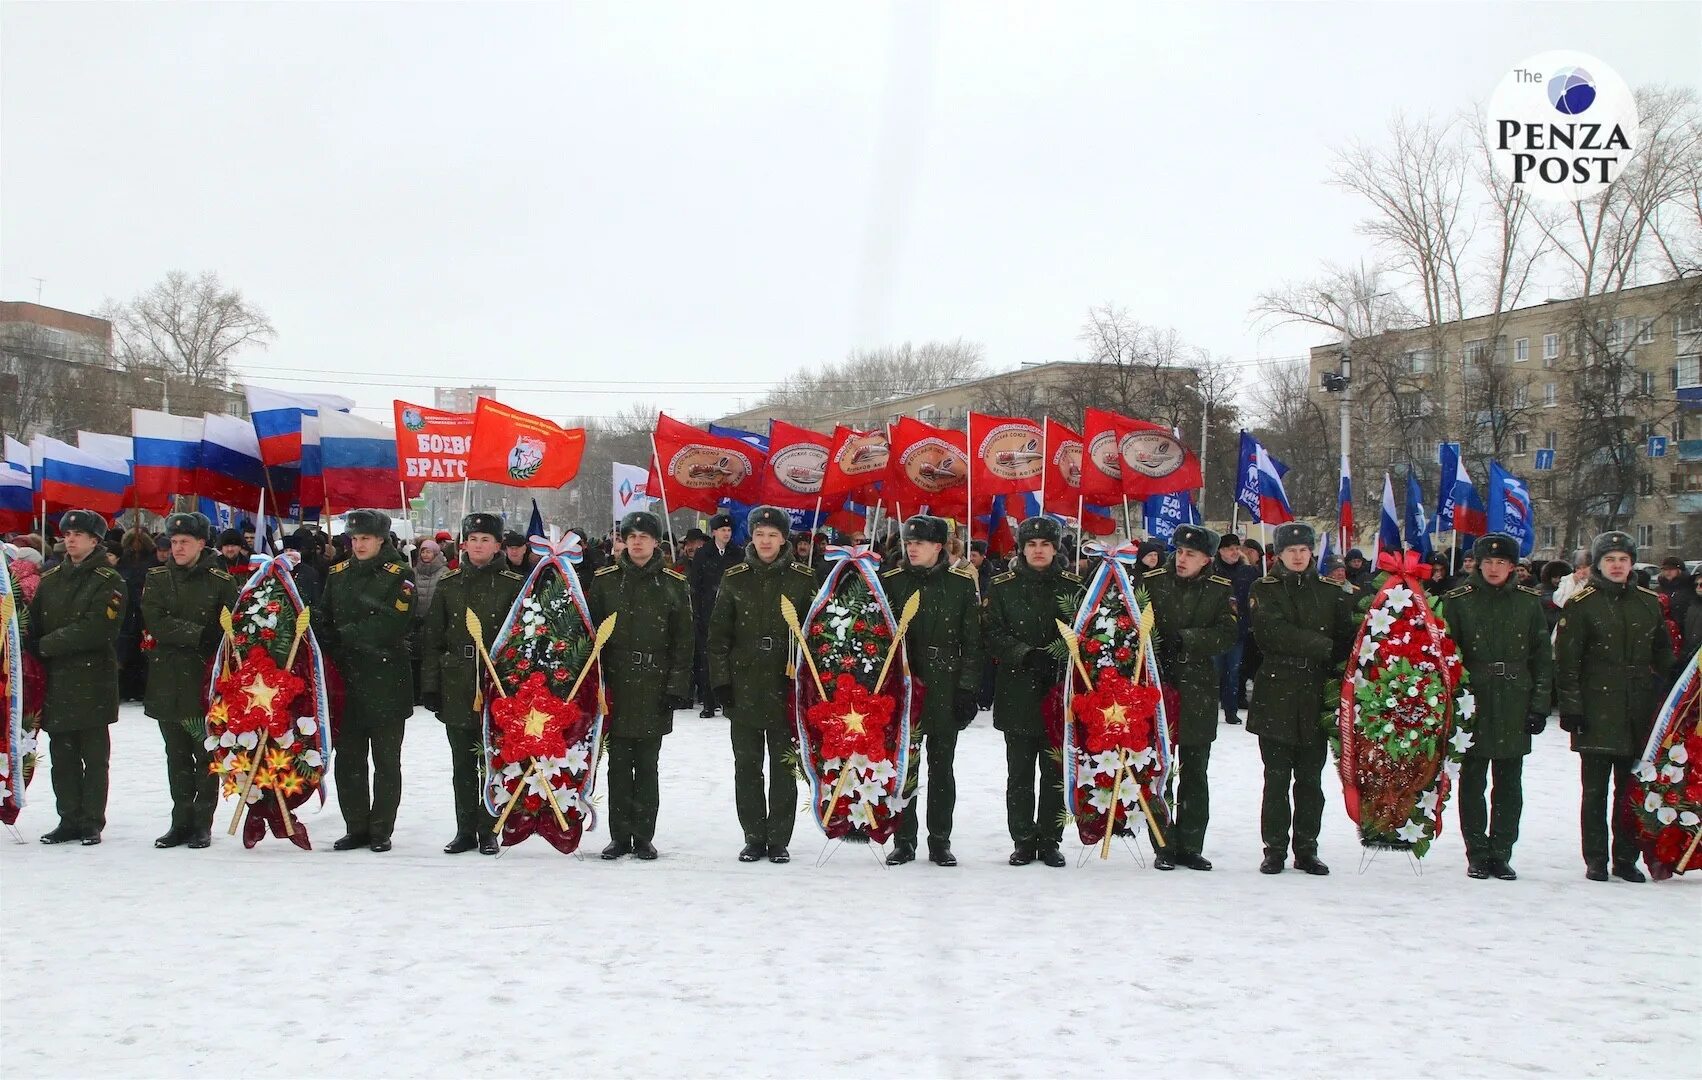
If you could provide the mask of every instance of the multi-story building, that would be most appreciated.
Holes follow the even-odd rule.
[[[1339,371],[1344,350],[1351,359],[1351,437],[1360,522],[1375,522],[1384,469],[1400,480],[1409,467],[1421,476],[1426,493],[1434,499],[1439,442],[1459,442],[1481,492],[1491,458],[1526,481],[1534,500],[1537,556],[1563,557],[1606,527],[1631,531],[1651,562],[1669,554],[1695,558],[1702,549],[1702,317],[1702,278],[1683,278],[1602,295],[1556,300],[1435,326],[1392,331],[1311,349],[1311,395],[1333,417],[1343,397],[1324,388],[1325,376]]]
[[[494,399],[497,395],[493,386],[449,387],[438,386],[434,391],[434,407],[441,410],[466,413],[474,412],[478,398],[483,397]]]

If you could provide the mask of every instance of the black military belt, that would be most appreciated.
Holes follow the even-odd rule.
[[[629,653],[629,660],[632,667],[641,667],[653,664],[656,659],[656,655],[652,653],[635,652]]]
[[[1312,658],[1288,656],[1278,656],[1269,658],[1276,661],[1282,666],[1286,666],[1304,670],[1311,670],[1314,666],[1315,662]]]
[[[473,660],[477,658],[476,648],[474,644],[467,644],[462,647],[462,653],[463,659]]]
[[[755,647],[760,651],[772,651],[776,646],[776,639],[771,636],[765,636],[755,641]]]
[[[924,649],[926,657],[930,660],[935,660],[939,658],[941,651],[940,646],[929,646]]]
[[[1515,677],[1522,673],[1515,666],[1511,666],[1504,662],[1496,662],[1488,665],[1488,674],[1500,677]]]

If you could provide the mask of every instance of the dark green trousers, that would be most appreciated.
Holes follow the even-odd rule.
[[[51,780],[56,800],[56,807],[61,823],[84,831],[101,832],[105,827],[111,747],[110,729],[106,724],[95,728],[64,732],[49,732],[49,750]]]
[[[639,739],[612,737],[608,742],[609,827],[611,841],[628,840],[634,844],[653,841],[659,805],[659,787],[658,766],[662,737]]]
[[[956,795],[954,767],[955,749],[959,732],[948,721],[945,731],[924,736],[926,758],[927,824],[930,848],[949,843]],[[918,836],[917,808],[920,792],[907,806],[900,823],[897,840],[914,847]]]
[[[1177,747],[1179,780],[1172,779],[1176,797],[1170,801],[1173,809],[1172,822],[1166,832],[1167,845],[1160,845],[1155,837],[1151,838],[1155,849],[1163,847],[1178,853],[1201,854],[1210,817],[1209,766],[1212,743],[1184,744]],[[1167,800],[1172,789],[1167,787]]]
[[[1582,851],[1586,864],[1606,863],[1609,856],[1609,834],[1611,821],[1612,844],[1611,853],[1614,864],[1634,864],[1639,854],[1636,827],[1629,813],[1621,810],[1633,781],[1631,773],[1635,759],[1585,753],[1580,755],[1582,794],[1580,816]],[[1609,803],[1608,794],[1610,778],[1613,786],[1613,800]]]
[[[210,753],[205,747],[204,737],[197,737],[188,732],[181,721],[159,721],[163,741],[168,785],[173,805],[171,823],[172,830],[206,830],[211,828],[217,804],[219,780],[209,769]]]
[[[1014,844],[1034,848],[1056,848],[1061,840],[1063,825],[1063,780],[1061,763],[1053,756],[1049,742],[1044,735],[1031,735],[1006,732],[1007,780],[1006,798],[1008,830]],[[1039,783],[1038,806],[1036,799],[1036,775]]]
[[[444,725],[451,752],[453,793],[457,833],[487,834],[494,826],[495,818],[486,811],[483,804],[481,786],[484,778],[482,736],[479,728],[459,725]]]
[[[1490,860],[1509,861],[1518,836],[1523,803],[1522,788],[1523,757],[1494,759],[1467,756],[1463,761],[1460,770],[1459,810],[1460,825],[1468,860],[1475,862]],[[1493,800],[1487,804],[1485,795],[1493,774]]]
[[[772,848],[788,846],[791,840],[797,811],[798,793],[796,778],[783,759],[791,746],[789,727],[783,721],[765,728],[731,722],[730,733],[734,761],[736,810],[746,843]],[[765,744],[767,749],[768,779],[765,799],[763,770]]]
[[[1295,856],[1316,855],[1324,801],[1321,776],[1328,757],[1328,743],[1321,738],[1311,745],[1296,747],[1260,737],[1260,751],[1264,769],[1263,796],[1261,810],[1261,833],[1266,853],[1285,857],[1290,847],[1290,828],[1292,823],[1292,849]]]
[[[405,730],[405,721],[356,732],[345,731],[341,734],[334,761],[334,776],[338,791],[338,800],[348,834],[386,840],[393,832],[402,790],[401,751]],[[370,789],[368,771],[369,759],[371,768]]]

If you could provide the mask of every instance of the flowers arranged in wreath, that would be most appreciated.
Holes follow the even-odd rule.
[[[1633,772],[1635,780],[1629,795],[1629,810],[1637,824],[1645,860],[1656,880],[1702,868],[1702,757],[1702,732],[1697,725],[1702,708],[1702,679],[1698,673],[1698,654],[1693,654],[1660,709],[1648,745]]]

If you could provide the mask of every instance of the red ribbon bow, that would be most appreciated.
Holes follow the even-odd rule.
[[[1415,577],[1425,572],[1426,566],[1421,552],[1409,549],[1402,551],[1380,551],[1377,558],[1377,569],[1403,577]]]

